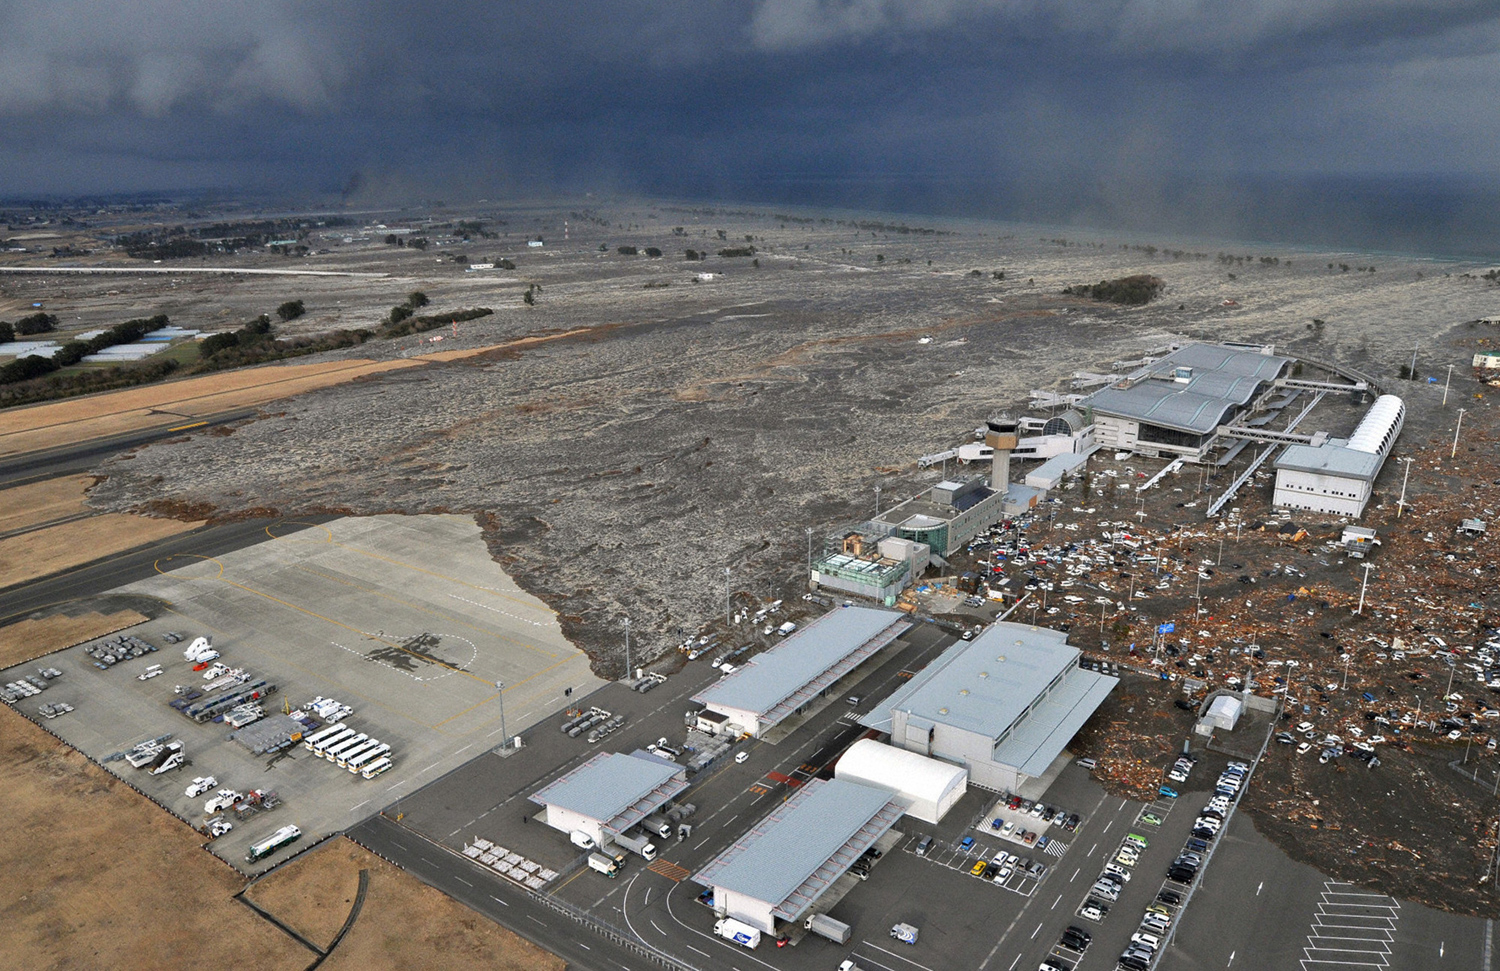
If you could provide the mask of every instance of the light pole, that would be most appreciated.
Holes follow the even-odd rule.
[[[1450,452],[1450,460],[1456,456],[1456,450],[1459,439],[1459,435],[1461,428],[1462,422],[1466,409],[1460,408],[1458,411],[1458,418],[1453,443]]]
[[[1405,457],[1398,460],[1406,464],[1406,468],[1403,477],[1403,483],[1400,497],[1398,501],[1397,519],[1401,518],[1404,508],[1404,499],[1406,492],[1409,476],[1411,464],[1414,460],[1413,457]]]
[[[1445,408],[1449,390],[1452,371],[1456,365],[1450,364],[1447,367],[1447,374],[1445,378],[1444,389],[1442,404]]]
[[[811,576],[811,568],[812,550],[813,530],[810,526],[805,528],[807,543],[807,568],[810,579]]]
[[[725,582],[726,608],[726,625],[730,624],[732,616],[730,586],[731,570],[728,566],[724,568]]]
[[[880,513],[880,498],[881,488],[877,486],[874,487],[875,501],[875,515],[878,520]]]
[[[1224,541],[1222,533],[1219,542],[1218,556],[1215,561],[1215,566],[1222,566],[1222,553]]]
[[[1352,660],[1352,653],[1346,653],[1344,658],[1345,660],[1345,668],[1341,690],[1347,689],[1347,681],[1350,664]]]
[[[508,736],[505,730],[505,721],[503,691],[504,687],[504,681],[496,681],[497,696],[499,703],[502,740],[501,748],[507,748]]]
[[[1414,345],[1414,349],[1409,370],[1409,379],[1416,381],[1416,375],[1415,366],[1417,354],[1419,347],[1419,343]]]
[[[1370,571],[1374,568],[1372,564],[1362,564],[1361,566],[1365,573],[1362,582],[1358,605],[1354,613],[1357,615],[1362,613],[1362,609]]]
[[[625,658],[625,679],[630,680],[632,670],[630,651],[630,621],[628,615],[624,620]]]

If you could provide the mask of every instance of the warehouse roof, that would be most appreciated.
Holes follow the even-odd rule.
[[[559,807],[601,822],[608,831],[623,832],[687,788],[686,771],[683,767],[660,760],[643,758],[617,753],[600,753],[592,759],[555,780],[532,795],[529,799],[534,803]]]
[[[722,888],[772,905],[772,913],[786,921],[796,920],[843,873],[898,820],[904,810],[889,791],[836,779],[824,781],[812,779],[692,878],[701,885]]]
[[[1304,445],[1289,445],[1275,463],[1275,468],[1341,477],[1373,481],[1379,472],[1385,456],[1380,453],[1356,450],[1336,441],[1331,441],[1318,446]]]
[[[909,628],[905,615],[899,612],[858,606],[836,609],[820,617],[773,648],[749,660],[745,665],[692,697],[693,702],[755,713],[764,724],[775,724]]]
[[[1066,644],[1066,633],[1017,623],[1003,622],[992,625],[971,642],[957,642],[860,721],[863,725],[889,732],[892,710],[901,710],[932,722],[964,729],[998,740],[1044,692],[1074,666],[1080,652]]]
[[[937,802],[951,789],[966,782],[968,773],[965,768],[869,739],[859,739],[841,756],[835,766],[835,778],[906,792]]]
[[[1187,432],[1209,433],[1219,426],[1229,408],[1246,404],[1269,382],[1280,376],[1291,360],[1241,347],[1195,343],[1178,349],[1116,383],[1097,391],[1079,403],[1093,411]]]
[[[1115,678],[1075,667],[993,750],[994,761],[1017,768],[1021,773],[1030,776],[1041,776],[1119,681]]]

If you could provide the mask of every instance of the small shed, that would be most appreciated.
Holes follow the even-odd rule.
[[[1243,703],[1240,698],[1226,694],[1215,698],[1210,705],[1204,720],[1217,728],[1227,731],[1234,730],[1243,709]]]

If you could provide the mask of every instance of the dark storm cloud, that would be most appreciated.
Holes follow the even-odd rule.
[[[328,190],[362,170],[371,185],[472,189],[611,188],[730,193],[747,186],[815,197],[814,185],[897,186],[871,204],[900,204],[899,185],[1011,181],[1041,174],[1089,181],[1114,212],[1155,205],[1163,173],[1193,176],[1370,172],[1492,173],[1500,144],[1500,14],[1493,0],[806,0],[549,3],[245,2],[56,0],[0,7],[0,167],[10,191],[58,191],[219,184]]]

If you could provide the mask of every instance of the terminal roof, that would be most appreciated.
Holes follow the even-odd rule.
[[[672,763],[617,753],[600,753],[592,759],[555,780],[532,795],[529,799],[536,804],[557,806],[601,822],[606,830],[619,833],[635,824],[687,788],[685,768]]]

